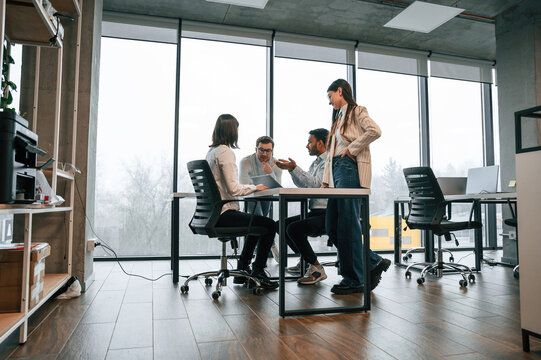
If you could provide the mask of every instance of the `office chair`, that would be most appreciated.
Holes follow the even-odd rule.
[[[448,240],[451,240],[451,232],[455,231],[480,228],[483,224],[472,220],[474,206],[472,206],[470,213],[469,221],[455,222],[451,222],[451,203],[446,201],[435,176],[430,167],[412,167],[403,170],[406,180],[410,197],[408,214],[405,219],[407,226],[411,229],[429,230],[438,237],[438,243],[437,258],[434,263],[415,263],[408,266],[406,270],[406,278],[410,280],[411,276],[410,268],[413,266],[423,266],[421,273],[421,277],[417,279],[417,284],[423,284],[428,273],[432,271],[436,272],[437,277],[442,277],[444,270],[460,272],[463,279],[459,280],[460,287],[467,287],[468,281],[475,282],[475,277],[468,266],[456,263],[447,263],[443,262],[443,250],[441,240],[442,235]],[[466,277],[466,271],[469,275]]]
[[[212,285],[212,279],[209,277],[217,277],[216,289],[212,294],[212,298],[216,300],[220,297],[222,287],[227,285],[227,278],[231,276],[243,277],[253,281],[256,285],[253,289],[253,293],[257,295],[262,292],[260,281],[245,271],[227,269],[226,242],[237,243],[237,237],[250,235],[259,236],[267,234],[267,229],[263,227],[252,226],[253,212],[248,227],[215,227],[224,204],[235,200],[222,200],[216,182],[209,166],[206,160],[196,160],[188,163],[187,167],[196,196],[196,206],[194,214],[189,224],[190,228],[194,234],[205,235],[211,238],[216,238],[222,243],[221,264],[221,268],[218,270],[202,272],[188,277],[180,289],[183,294],[188,293],[189,289],[188,282],[199,277],[205,277],[205,283],[208,287]],[[250,199],[245,199],[245,201],[250,201]]]
[[[509,203],[508,202],[509,206],[511,212],[512,218],[506,219],[504,221],[505,224],[512,227],[517,228],[518,224],[517,220],[518,220],[515,212],[510,202]],[[517,264],[513,269],[513,276],[518,279],[519,277],[519,264]],[[518,236],[517,239],[517,253],[517,258],[518,256]]]

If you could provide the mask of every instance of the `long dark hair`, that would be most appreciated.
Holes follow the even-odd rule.
[[[346,80],[342,79],[337,79],[331,83],[327,90],[327,92],[331,91],[336,92],[340,87],[342,90],[342,95],[344,99],[347,103],[347,108],[344,120],[343,130],[342,131],[346,130],[350,122],[350,118],[349,116],[352,110],[357,106],[358,106],[353,96],[352,89],[350,85]],[[328,140],[327,147],[330,147],[330,142],[332,137],[336,131],[337,123],[337,115],[340,109],[337,110],[333,108],[332,117],[332,123],[330,137],[329,135]]]
[[[220,145],[225,145],[235,149],[238,148],[238,129],[239,123],[235,117],[229,114],[223,114],[218,117],[216,122],[214,130],[212,136],[212,144],[208,147],[216,147]]]

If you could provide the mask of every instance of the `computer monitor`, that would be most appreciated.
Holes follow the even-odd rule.
[[[468,169],[466,192],[466,194],[495,193],[497,192],[497,188],[499,167],[498,165],[494,165],[485,167],[473,168]]]
[[[443,195],[462,195],[466,193],[466,189],[467,179],[466,177],[438,177],[437,180],[439,184],[442,191]]]

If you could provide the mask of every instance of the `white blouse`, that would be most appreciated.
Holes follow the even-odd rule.
[[[256,185],[246,185],[238,183],[238,169],[236,163],[236,158],[234,153],[227,145],[218,145],[220,146],[210,148],[206,156],[206,160],[209,164],[211,170],[213,174],[223,200],[237,199],[235,197],[248,195],[256,191]],[[221,213],[222,213],[228,210],[239,210],[239,206],[237,202],[230,202],[223,205]]]

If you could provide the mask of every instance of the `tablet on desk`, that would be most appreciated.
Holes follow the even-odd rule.
[[[251,179],[254,185],[262,184],[266,186],[270,189],[276,188],[280,188],[282,187],[271,175],[267,174],[266,175],[252,176]]]

